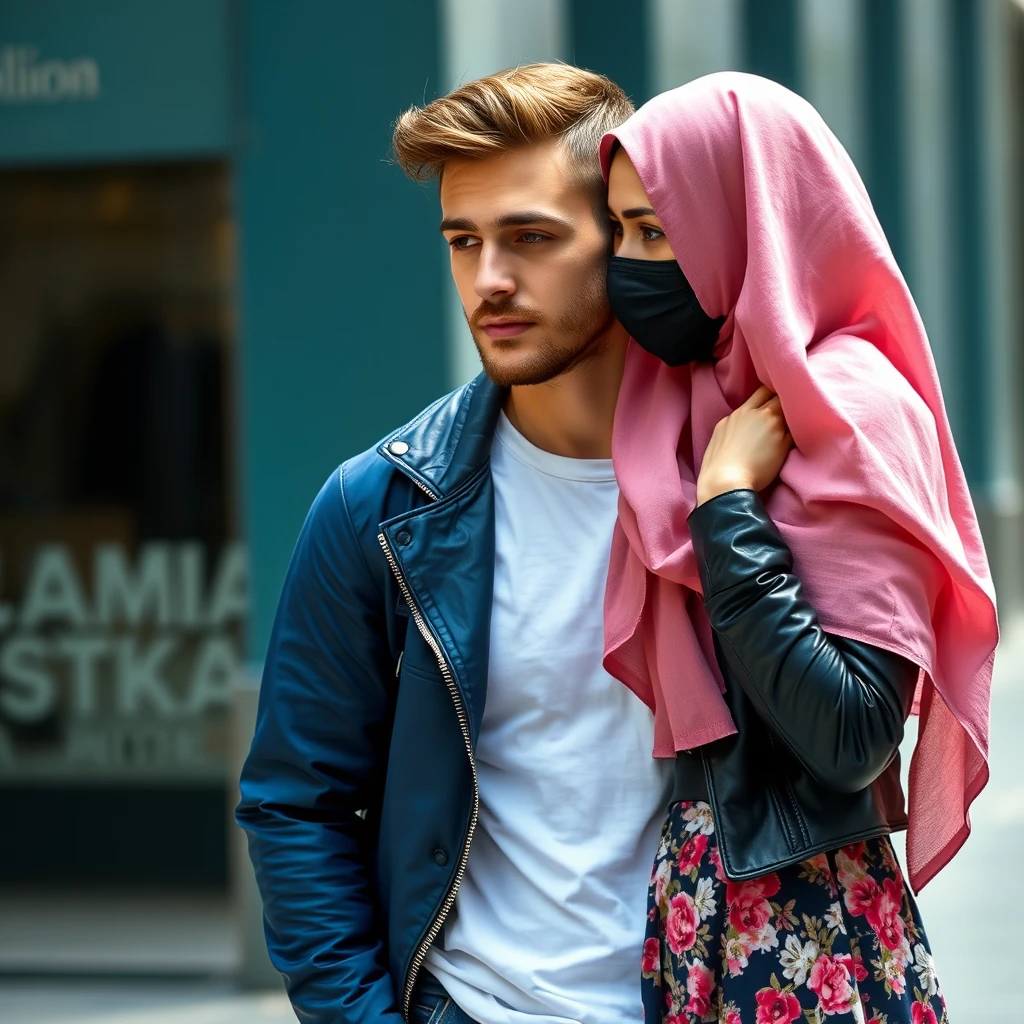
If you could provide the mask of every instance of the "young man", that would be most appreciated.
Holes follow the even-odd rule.
[[[546,64],[514,69],[470,84],[400,118],[394,135],[398,161],[414,179],[439,178],[443,234],[450,246],[452,272],[486,372],[335,472],[316,500],[299,539],[284,589],[266,663],[256,737],[242,776],[238,820],[245,829],[264,900],[268,946],[302,1022],[397,1024],[400,1020],[524,1024],[624,1024],[640,1018],[640,968],[649,875],[671,786],[669,765],[652,759],[653,719],[647,707],[602,669],[604,586],[618,494],[610,459],[612,421],[627,338],[609,311],[604,285],[611,236],[597,150],[602,135],[632,112],[625,94],[607,79],[566,65]]]

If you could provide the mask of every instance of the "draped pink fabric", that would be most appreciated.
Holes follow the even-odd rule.
[[[922,718],[910,772],[908,856],[911,884],[919,890],[954,854],[969,834],[968,807],[987,782],[989,696],[997,629],[994,590],[972,502],[953,442],[924,328],[856,169],[812,106],[774,82],[739,73],[713,74],[653,99],[603,141],[602,160],[606,175],[615,138],[632,160],[682,269],[709,316],[726,316],[713,363],[669,368],[631,342],[616,414],[612,453],[622,492],[605,603],[605,667],[654,708],[656,756],[669,756],[736,731],[724,701],[686,518],[694,507],[697,475],[714,426],[765,383],[779,395],[795,444],[776,483],[762,497],[793,554],[796,571],[826,630],[904,655],[922,668],[914,708]]]

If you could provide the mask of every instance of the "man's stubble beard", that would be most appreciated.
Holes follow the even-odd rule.
[[[605,273],[602,267],[601,273],[592,276],[587,294],[578,296],[552,327],[543,321],[536,325],[546,332],[528,356],[508,361],[502,358],[494,359],[478,339],[472,320],[481,316],[482,310],[478,308],[472,317],[465,316],[486,374],[493,383],[501,387],[524,386],[544,384],[564,375],[602,354],[606,346],[605,339],[614,321],[605,291]],[[487,303],[486,315],[516,315],[517,309],[513,302],[505,306]]]

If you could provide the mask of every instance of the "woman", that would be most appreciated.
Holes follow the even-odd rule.
[[[945,1009],[923,927],[887,835],[908,826],[909,881],[919,890],[967,839],[967,808],[986,782],[988,698],[997,631],[993,589],[973,509],[955,451],[924,330],[853,164],[813,109],[786,89],[752,75],[712,75],[654,99],[604,140],[602,153],[617,241],[607,280],[611,306],[631,334],[612,447],[622,495],[606,598],[606,667],[654,708],[657,756],[675,757],[676,787],[653,873],[642,966],[646,1021],[759,1024],[832,1018],[890,1024],[944,1021]],[[900,781],[898,747],[909,712],[922,715],[906,814]]]

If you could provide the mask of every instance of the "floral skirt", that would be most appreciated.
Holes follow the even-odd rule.
[[[948,1019],[920,918],[887,837],[861,842],[744,883],[730,883],[723,875],[710,807],[702,802],[673,804],[662,833],[650,889],[648,924],[643,954],[643,999],[646,1024],[694,1024],[699,1021],[726,1024],[822,1024],[826,1019],[855,1024],[945,1024]]]

